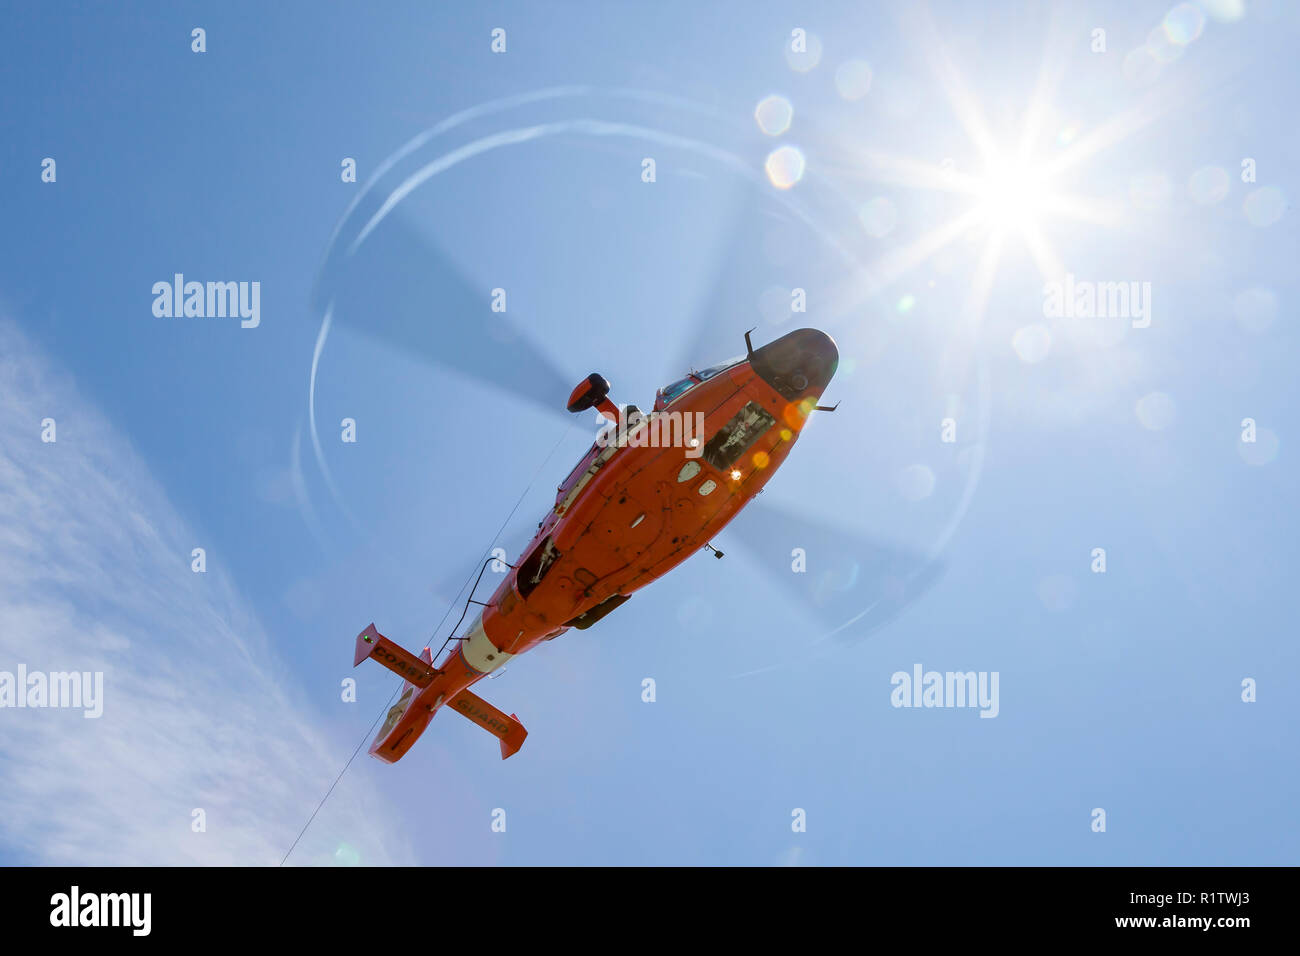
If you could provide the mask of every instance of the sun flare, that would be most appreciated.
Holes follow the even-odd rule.
[[[1041,167],[1013,161],[997,163],[977,182],[974,191],[977,216],[998,232],[1011,229],[1022,230],[1033,228],[1045,210],[1048,195]]]

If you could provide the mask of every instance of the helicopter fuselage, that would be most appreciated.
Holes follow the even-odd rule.
[[[445,660],[434,667],[427,648],[423,657],[433,676],[422,686],[410,685],[371,748],[371,754],[390,762],[401,758],[440,706],[449,703],[502,738],[506,757],[506,736],[485,720],[511,721],[465,690],[517,656],[576,627],[585,629],[703,548],[764,488],[789,455],[837,362],[834,344],[824,333],[800,329],[696,385],[637,420],[634,414],[597,440],[557,490],[555,505],[539,524],[536,535]],[[782,368],[783,355],[764,352],[801,333],[813,351],[830,349],[819,365],[805,357],[810,373]],[[492,713],[482,720],[468,711],[485,707]],[[703,432],[679,425],[703,420]]]

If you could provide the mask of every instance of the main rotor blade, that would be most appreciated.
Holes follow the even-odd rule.
[[[470,280],[424,231],[399,209],[389,214],[351,256],[342,242],[323,270],[316,296],[318,310],[332,304],[334,321],[339,327],[366,335],[409,356],[443,366],[562,414],[572,385],[582,376],[565,373],[515,326],[508,314],[491,311],[491,289]]]
[[[911,604],[921,598],[943,573],[942,563],[918,552],[790,511],[761,498],[750,503],[726,530],[726,536],[741,542],[763,569],[825,632],[844,640],[860,639],[896,619]]]
[[[770,338],[774,326],[763,318],[759,303],[765,292],[781,289],[782,270],[771,263],[771,251],[785,241],[796,241],[800,225],[794,216],[752,184],[746,183],[735,190],[730,219],[719,233],[712,274],[686,327],[686,340],[673,368],[664,371],[669,376],[684,374],[688,368],[704,368],[745,352],[743,334],[752,327],[761,327],[755,338],[756,347]],[[780,332],[789,331],[788,323],[781,323]]]

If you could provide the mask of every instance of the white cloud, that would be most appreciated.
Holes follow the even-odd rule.
[[[0,670],[104,671],[104,716],[86,720],[79,710],[0,708],[0,841],[4,856],[46,864],[275,864],[284,853],[347,757],[336,742],[330,747],[311,725],[317,717],[276,675],[285,673],[274,647],[210,554],[205,575],[190,571],[190,551],[200,544],[128,443],[12,325],[0,318]],[[357,860],[369,864],[410,862],[405,841],[381,822],[382,799],[356,774],[355,764],[295,852],[291,863]],[[41,420],[56,419],[57,442],[41,442]],[[192,809],[205,810],[207,832],[191,832]]]

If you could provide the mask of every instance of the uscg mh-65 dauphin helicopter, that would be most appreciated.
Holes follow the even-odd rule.
[[[574,389],[567,407],[574,414],[595,408],[613,423],[619,440],[597,440],[558,488],[555,506],[539,525],[539,531],[462,637],[449,638],[450,651],[436,665],[430,647],[417,656],[380,634],[372,623],[357,637],[354,665],[371,658],[404,678],[403,690],[369,749],[370,754],[391,764],[404,756],[440,709],[448,706],[498,737],[503,760],[518,751],[528,733],[514,714],[506,715],[468,689],[520,654],[573,628],[586,629],[628,600],[631,595],[697,553],[759,493],[788,456],[811,412],[824,409],[817,402],[839,365],[837,345],[827,333],[805,327],[754,350],[746,332],[746,356],[694,373],[659,390],[653,411],[643,416],[633,405],[621,409],[608,399],[609,382],[594,372]],[[703,431],[690,438],[690,429],[677,429],[684,442],[638,441],[636,432],[686,418],[703,422]]]

